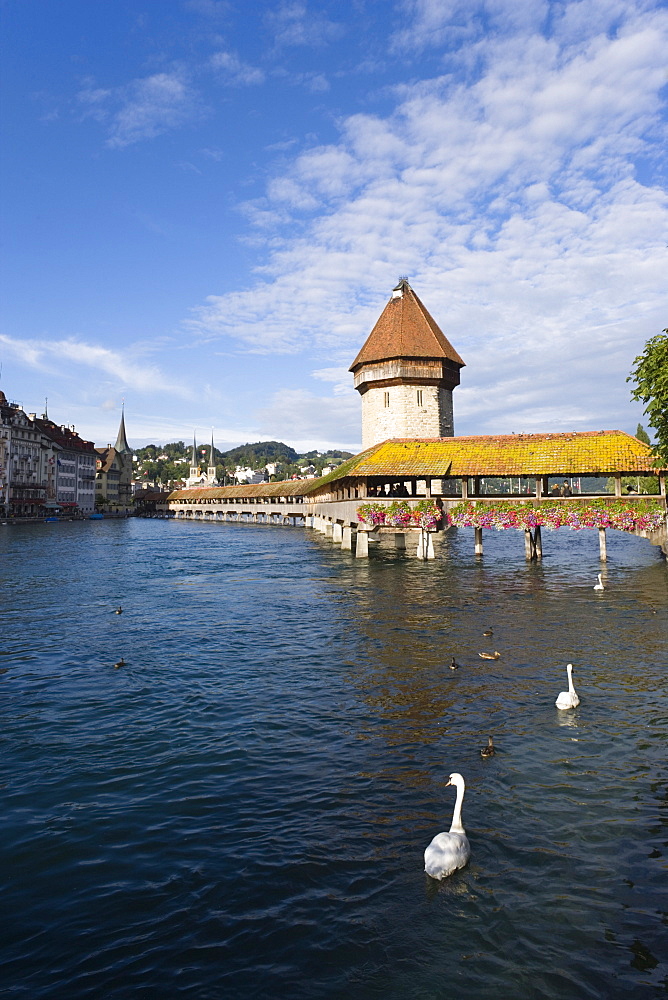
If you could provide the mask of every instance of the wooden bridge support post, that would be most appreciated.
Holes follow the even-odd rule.
[[[424,561],[435,558],[435,554],[432,537],[430,533],[424,530],[420,530],[416,556],[419,559]]]
[[[406,547],[406,538],[405,534],[401,532],[394,533],[394,546],[397,551],[405,551]]]
[[[356,543],[355,554],[356,558],[368,558],[368,532],[358,530],[356,533]]]
[[[530,530],[525,528],[524,532],[525,546],[525,557],[528,562],[533,558],[533,541]]]
[[[538,560],[542,560],[542,546],[541,529],[538,525],[532,534],[531,529],[525,529],[525,556],[528,561]]]
[[[605,562],[607,561],[607,548],[606,529],[600,526],[598,530],[599,537],[600,561]]]
[[[475,539],[474,544],[475,556],[483,556],[483,542],[482,527],[474,527],[474,537]]]

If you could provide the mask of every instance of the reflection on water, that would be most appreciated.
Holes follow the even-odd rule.
[[[506,998],[659,997],[668,973],[660,944],[665,810],[666,711],[663,689],[668,639],[667,568],[646,541],[609,532],[605,593],[592,591],[599,567],[597,533],[544,533],[544,563],[526,565],[520,532],[485,533],[485,558],[474,559],[472,531],[450,531],[434,564],[378,552],[368,561],[356,560],[313,533],[254,525],[204,525],[134,520],[57,525],[57,534],[40,526],[0,528],[3,581],[2,712],[0,738],[6,771],[2,820],[6,854],[5,907],[14,915],[2,973],[11,996],[127,996],[375,998]],[[446,776],[456,769],[468,781],[463,816],[473,852],[469,866],[439,884],[424,875],[422,854],[434,834],[449,827],[455,798]],[[581,705],[570,712],[554,708],[570,661]],[[479,753],[490,734],[499,750],[487,761]],[[477,656],[493,648],[502,654],[495,662]]]

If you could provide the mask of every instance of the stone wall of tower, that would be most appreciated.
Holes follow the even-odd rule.
[[[362,449],[392,438],[426,438],[449,437],[454,435],[453,403],[452,390],[442,386],[401,384],[388,386],[370,387],[362,396]]]

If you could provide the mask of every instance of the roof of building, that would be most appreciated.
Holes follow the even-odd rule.
[[[170,495],[170,500],[183,499],[199,500],[220,498],[241,499],[256,497],[284,497],[304,495],[312,490],[315,484],[319,484],[323,480],[286,480],[275,482],[217,487],[206,487],[175,490]]]
[[[362,365],[397,358],[446,359],[460,366],[465,364],[440,329],[419,298],[405,279],[401,279],[381,315],[350,368],[353,372]]]
[[[131,449],[127,441],[124,419],[124,411],[122,411],[118,434],[114,447],[116,452],[123,454],[131,452]]]
[[[610,431],[476,436],[413,440],[395,439],[380,443],[344,463],[327,476],[314,482],[313,488],[347,477],[400,476],[413,477],[522,476],[575,475],[609,475],[615,473],[654,473],[652,448],[623,431]]]
[[[58,425],[47,417],[37,418],[34,422],[40,429],[44,433],[51,439],[66,449],[73,450],[91,452],[95,451],[94,443],[81,438],[78,433],[66,426]]]

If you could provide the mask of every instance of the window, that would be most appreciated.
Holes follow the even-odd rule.
[[[421,390],[417,390],[417,404],[420,408],[423,404],[423,391]]]
[[[388,392],[384,392],[384,405],[386,408],[390,406],[390,393]]]

